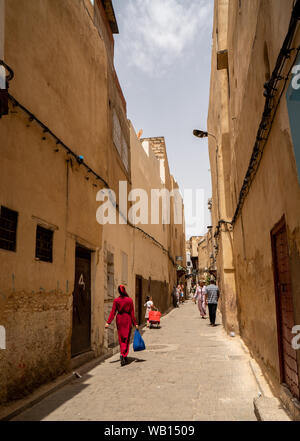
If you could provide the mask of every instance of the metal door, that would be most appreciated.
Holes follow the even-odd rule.
[[[73,296],[73,326],[72,331],[71,354],[74,356],[87,351],[90,350],[91,317],[91,252],[84,248],[77,246],[76,248],[75,271],[75,282]]]
[[[140,276],[136,276],[136,282],[135,301],[135,314],[137,322],[140,325],[142,322],[142,279]]]
[[[292,346],[292,340],[294,336],[291,331],[295,324],[294,319],[294,313],[289,260],[287,235],[285,222],[281,221],[272,233],[273,258],[274,264],[274,273],[276,293],[278,336],[281,374],[281,381],[287,384],[292,394],[299,398],[299,383],[297,359],[297,355]]]

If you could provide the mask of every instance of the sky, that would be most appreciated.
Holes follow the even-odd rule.
[[[168,159],[171,172],[178,183],[182,192],[188,189],[193,191],[193,209],[188,199],[185,200],[186,236],[205,234],[211,222],[206,200],[211,197],[211,182],[207,140],[193,137],[193,129],[206,130],[207,126],[212,38],[213,0],[113,0],[114,7],[120,33],[115,35],[115,65],[118,76],[127,104],[127,115],[137,132],[142,129],[142,137],[165,136]],[[192,225],[192,216],[199,218],[196,224]],[[196,212],[196,198],[200,212]]]

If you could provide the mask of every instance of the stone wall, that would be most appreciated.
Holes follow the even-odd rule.
[[[18,212],[16,252],[0,249],[0,324],[6,328],[6,349],[0,351],[0,402],[17,398],[32,391],[36,386],[52,379],[70,368],[71,358],[72,320],[76,244],[91,250],[91,349],[96,357],[104,351],[104,295],[103,268],[100,253],[103,241],[103,228],[97,223],[96,212],[99,205],[95,196],[103,185],[60,144],[21,108],[10,104],[10,114],[1,120],[0,140],[1,148],[0,205]],[[15,76],[9,87],[10,94],[48,128],[77,155],[82,155],[86,163],[114,189],[118,189],[119,180],[128,180],[130,176],[113,144],[110,103],[118,109],[126,140],[129,145],[129,132],[124,104],[113,66],[113,52],[106,45],[93,21],[93,8],[89,0],[31,0],[5,0],[5,61],[14,70]],[[37,225],[53,230],[53,262],[45,262],[35,257]]]
[[[217,235],[218,248],[217,263],[224,323],[228,331],[235,325],[260,364],[275,392],[279,393],[281,379],[274,274],[274,263],[272,254],[271,233],[275,225],[284,217],[287,227],[294,310],[294,324],[300,323],[299,291],[300,282],[299,273],[294,270],[299,265],[300,243],[300,195],[294,149],[298,148],[292,141],[286,97],[289,80],[283,91],[259,167],[233,228],[225,222],[217,223],[221,220],[231,221],[237,206],[241,189],[254,147],[259,126],[265,106],[264,85],[270,79],[287,32],[294,1],[287,0],[283,9],[282,1],[253,0],[238,2],[234,0],[216,0],[213,37],[211,88],[208,122],[208,129],[217,139],[209,138],[209,144],[213,186],[213,207],[212,211],[214,231]],[[222,69],[217,68],[218,50],[228,50],[228,66]],[[298,47],[300,42],[300,30],[298,24],[291,47]],[[286,74],[294,61],[292,56],[285,67]],[[300,366],[300,354],[298,350],[298,366]]]

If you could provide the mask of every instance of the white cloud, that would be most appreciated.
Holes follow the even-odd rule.
[[[212,12],[213,4],[213,0],[127,0],[124,12],[117,20],[122,22],[122,34],[119,42],[122,52],[126,51],[128,55],[128,63],[137,67],[152,76],[158,76],[173,64],[184,53],[195,38],[200,39],[209,28],[211,24],[209,18]]]

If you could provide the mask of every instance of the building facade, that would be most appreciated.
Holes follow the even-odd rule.
[[[202,236],[191,236],[189,240],[186,243],[186,250],[188,250],[190,258],[190,260],[192,264],[191,268],[192,278],[192,283],[198,283],[199,277],[198,253],[198,249],[199,243],[203,238]]]
[[[169,241],[169,231],[170,225],[162,223],[162,214],[161,209],[158,213],[155,207],[160,208],[160,200],[155,199],[152,195],[152,190],[161,192],[166,188],[164,180],[165,172],[165,168],[168,167],[167,157],[165,151],[163,167],[161,164],[161,159],[157,157],[149,139],[139,140],[132,125],[131,126],[132,170],[132,183],[136,193],[133,199],[140,198],[144,205],[138,205],[138,211],[135,216],[140,220],[134,232],[134,239],[133,282],[136,286],[135,295],[136,314],[140,324],[145,322],[145,310],[144,306],[147,296],[151,296],[156,307],[162,312],[166,312],[171,307],[171,287],[175,277],[176,271],[175,265],[168,253]],[[146,205],[147,211],[143,215],[142,211]]]
[[[16,399],[44,382],[70,369],[72,357],[91,349],[97,354],[101,352],[103,337],[103,291],[100,284],[100,266],[99,253],[103,238],[103,227],[96,222],[97,201],[96,194],[106,183],[112,188],[117,187],[117,180],[129,178],[116,147],[112,145],[112,106],[116,107],[121,116],[125,139],[129,142],[129,132],[123,100],[113,73],[113,32],[102,3],[97,1],[94,7],[87,1],[8,1],[4,2],[5,20],[4,59],[14,72],[14,78],[9,85],[9,114],[1,119],[1,245],[0,253],[1,267],[1,322],[6,330],[6,350],[0,352],[1,400]],[[114,163],[120,164],[112,169],[109,165]]]
[[[134,184],[146,189],[161,184],[162,165],[154,156],[141,159],[144,152],[127,118],[126,103],[114,67],[114,34],[119,32],[111,0],[43,0],[1,0],[0,4],[5,31],[0,40],[2,62],[13,71],[9,78],[8,114],[3,114],[0,120],[1,171],[0,178],[0,268],[0,331],[5,330],[5,345],[0,344],[0,403],[20,398],[44,383],[73,368],[87,359],[107,353],[117,342],[115,326],[105,331],[104,326],[120,283],[124,284],[134,301],[140,298],[140,279],[143,295],[152,295],[163,313],[171,306],[171,288],[177,277],[174,242],[183,241],[181,229],[174,241],[172,225],[136,226],[125,221],[132,206],[129,196]],[[99,222],[99,209],[108,199],[116,214],[116,224]],[[167,187],[173,188],[165,152],[164,164]],[[140,322],[143,314],[141,302],[135,301]],[[150,163],[154,173],[143,176],[142,172]],[[103,199],[103,192],[110,189],[109,197]]]
[[[221,303],[224,325],[228,331],[234,330],[240,333],[253,355],[260,364],[275,393],[281,396],[286,403],[292,403],[287,397],[299,399],[300,353],[292,347],[293,327],[300,323],[299,260],[300,244],[299,134],[298,123],[300,114],[299,103],[299,67],[300,23],[300,2],[275,0],[271,2],[264,0],[215,0],[210,97],[208,121],[209,147],[213,188],[212,212],[213,234],[216,239],[218,280],[221,292]]]
[[[179,283],[185,283],[186,267],[185,238],[185,227],[184,208],[183,199],[178,184],[170,171],[167,154],[166,143],[164,137],[153,137],[149,138],[142,138],[141,142],[144,149],[148,155],[151,150],[159,164],[161,197],[156,212],[161,214],[161,219],[165,240],[168,257],[168,265],[170,289],[175,285]]]

